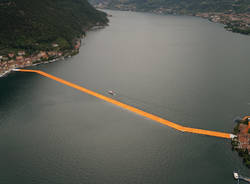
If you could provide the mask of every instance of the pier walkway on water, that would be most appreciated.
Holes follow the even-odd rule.
[[[177,124],[157,116],[144,111],[129,105],[123,103],[113,99],[100,94],[80,86],[67,81],[49,74],[39,70],[35,70],[17,69],[13,69],[13,71],[26,72],[36,73],[38,74],[54,80],[58,82],[78,90],[88,94],[105,101],[113,104],[122,108],[133,112],[137,114],[150,119],[154,121],[170,127],[183,132],[187,132],[192,133],[205,135],[223,138],[229,139],[235,137],[235,135],[228,133],[214,131],[199,129],[187,127]],[[247,118],[249,117],[244,117]]]

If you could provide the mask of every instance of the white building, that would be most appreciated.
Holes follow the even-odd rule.
[[[52,46],[54,47],[58,47],[59,45],[55,43],[53,43]]]
[[[18,51],[18,55],[21,56],[25,55],[25,51]]]

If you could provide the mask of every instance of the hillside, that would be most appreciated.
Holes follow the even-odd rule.
[[[44,50],[53,50],[52,43],[58,44],[61,50],[73,48],[73,44],[76,38],[84,34],[86,30],[96,25],[103,25],[107,24],[106,14],[96,10],[85,0],[42,0],[38,1],[32,0],[0,0],[0,25],[1,29],[0,34],[0,55],[4,55],[10,52],[21,50],[23,50],[30,54],[35,51]]]

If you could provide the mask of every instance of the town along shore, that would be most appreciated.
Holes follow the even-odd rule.
[[[60,46],[56,43],[53,43],[52,45],[54,49],[49,51],[39,51],[32,53],[34,54],[29,54],[22,50],[20,50],[16,52],[11,52],[6,55],[2,56],[0,56],[0,77],[5,75],[11,71],[13,69],[18,68],[22,68],[26,67],[40,64],[45,63],[54,62],[60,59],[67,58],[65,57],[70,57],[78,53],[81,45],[81,39],[77,39],[75,42],[74,47],[72,50],[60,50]]]
[[[243,157],[243,161],[248,168],[250,168],[250,117],[247,116],[241,120],[236,120],[236,124],[237,123],[234,129],[234,134],[237,135],[236,137],[232,139],[232,149],[237,151],[239,155],[239,156]]]

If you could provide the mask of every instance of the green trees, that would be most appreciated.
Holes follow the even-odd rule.
[[[2,3],[0,7],[0,18],[1,16],[0,25],[1,29],[0,34],[0,48],[31,50],[35,50],[43,48],[54,42],[60,42],[60,43],[64,49],[72,47],[73,39],[81,35],[84,31],[98,22],[105,25],[107,22],[106,14],[96,10],[85,0],[44,0],[40,1],[28,0],[10,0],[5,3]],[[0,54],[6,52],[6,49],[1,49]]]

